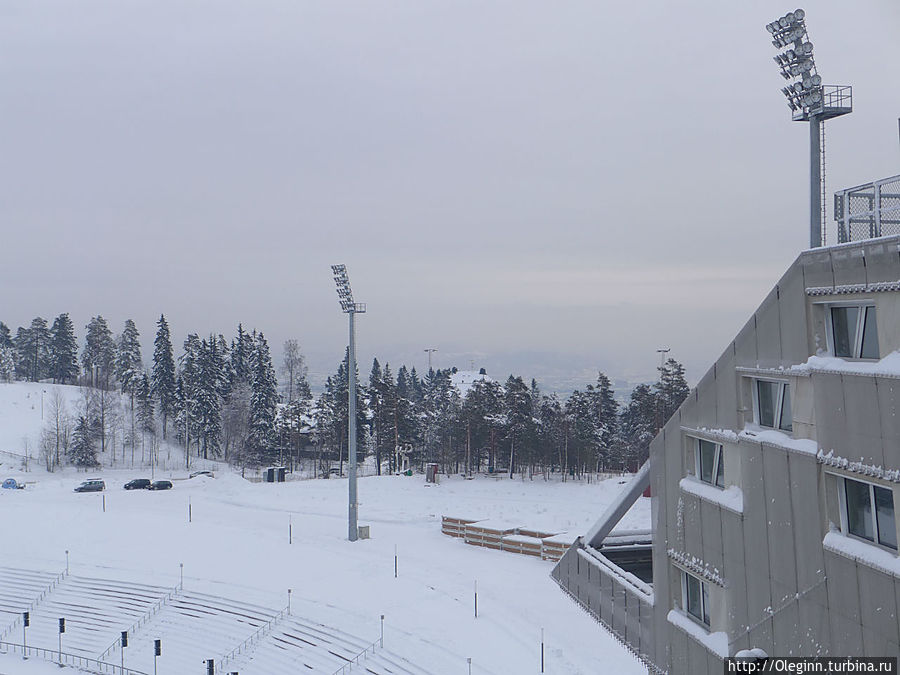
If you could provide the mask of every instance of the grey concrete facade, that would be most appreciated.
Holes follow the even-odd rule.
[[[900,353],[900,280],[900,236],[805,251],[799,256],[651,444],[649,481],[652,489],[653,583],[649,590],[580,539],[552,572],[559,584],[646,663],[652,672],[721,674],[723,657],[756,647],[773,656],[900,655],[900,564],[896,549],[898,519],[893,518],[893,504],[900,506]],[[835,308],[872,308],[877,319],[878,358],[835,358]],[[722,468],[721,485],[700,476],[700,443]],[[856,535],[866,511],[856,495],[868,490],[874,541]],[[783,405],[771,419],[761,392],[777,392]],[[702,611],[688,599],[691,588],[702,589]]]

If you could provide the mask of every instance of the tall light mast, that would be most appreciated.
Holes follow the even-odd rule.
[[[346,267],[345,265],[331,265],[342,311],[349,315],[348,382],[348,466],[349,476],[348,537],[350,541],[356,541],[358,537],[357,462],[356,431],[356,372],[355,327],[354,320],[356,313],[366,313],[366,304],[354,302]]]
[[[766,28],[772,37],[772,44],[783,52],[773,57],[785,79],[793,82],[782,89],[792,113],[792,120],[810,123],[810,248],[821,247],[825,241],[825,162],[824,121],[852,112],[852,87],[845,85],[823,85],[813,58],[813,44],[809,41],[806,27],[804,10],[797,9],[768,24]]]

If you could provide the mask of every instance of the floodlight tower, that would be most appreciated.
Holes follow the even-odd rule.
[[[357,465],[356,446],[356,363],[355,340],[355,313],[366,313],[366,305],[362,303],[355,303],[353,297],[346,266],[341,264],[332,266],[341,308],[349,317],[348,380],[348,461],[349,483],[348,536],[350,541],[356,541],[358,537]]]
[[[824,246],[825,183],[824,178],[825,153],[824,136],[824,121],[852,112],[852,87],[844,85],[823,85],[821,76],[817,72],[813,56],[813,44],[809,41],[805,23],[805,12],[800,8],[768,24],[766,28],[772,37],[772,44],[783,52],[773,57],[785,79],[795,81],[782,89],[792,113],[792,120],[808,122],[810,129],[810,248]]]

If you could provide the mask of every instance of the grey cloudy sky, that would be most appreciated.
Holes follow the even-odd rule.
[[[316,374],[332,369],[342,355],[347,325],[337,306],[329,264],[347,263],[357,299],[370,305],[359,325],[361,363],[373,356],[423,367],[425,347],[438,347],[438,365],[488,364],[495,371],[590,379],[596,367],[616,376],[651,377],[662,344],[687,365],[692,381],[712,362],[807,241],[807,129],[790,121],[765,24],[795,6],[773,1],[536,2],[529,0],[426,2],[172,1],[5,1],[0,2],[0,317],[12,327],[68,310],[80,331],[91,316],[102,312],[116,331],[131,316],[149,342],[159,313],[166,312],[179,345],[187,331],[232,333],[237,322],[264,330],[275,350],[289,336],[300,340]],[[900,172],[897,121],[900,112],[900,7],[896,0],[820,1],[804,6],[819,70],[826,83],[853,84],[856,112],[827,126],[829,191]]]

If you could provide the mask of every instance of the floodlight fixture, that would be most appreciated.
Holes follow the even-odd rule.
[[[810,122],[810,246],[814,248],[824,244],[824,206],[825,198],[823,129],[824,120],[852,112],[852,89],[848,86],[824,86],[817,71],[814,59],[814,46],[808,37],[804,10],[798,9],[778,18],[766,25],[774,46],[785,51],[773,57],[783,78],[789,81],[796,80],[781,90],[792,112],[792,120]]]
[[[356,414],[356,376],[355,315],[366,312],[366,304],[354,302],[348,274],[345,264],[331,266],[342,311],[348,315],[349,321],[348,370],[348,472],[349,476],[348,501],[348,537],[350,541],[356,541],[358,537],[357,463]]]

